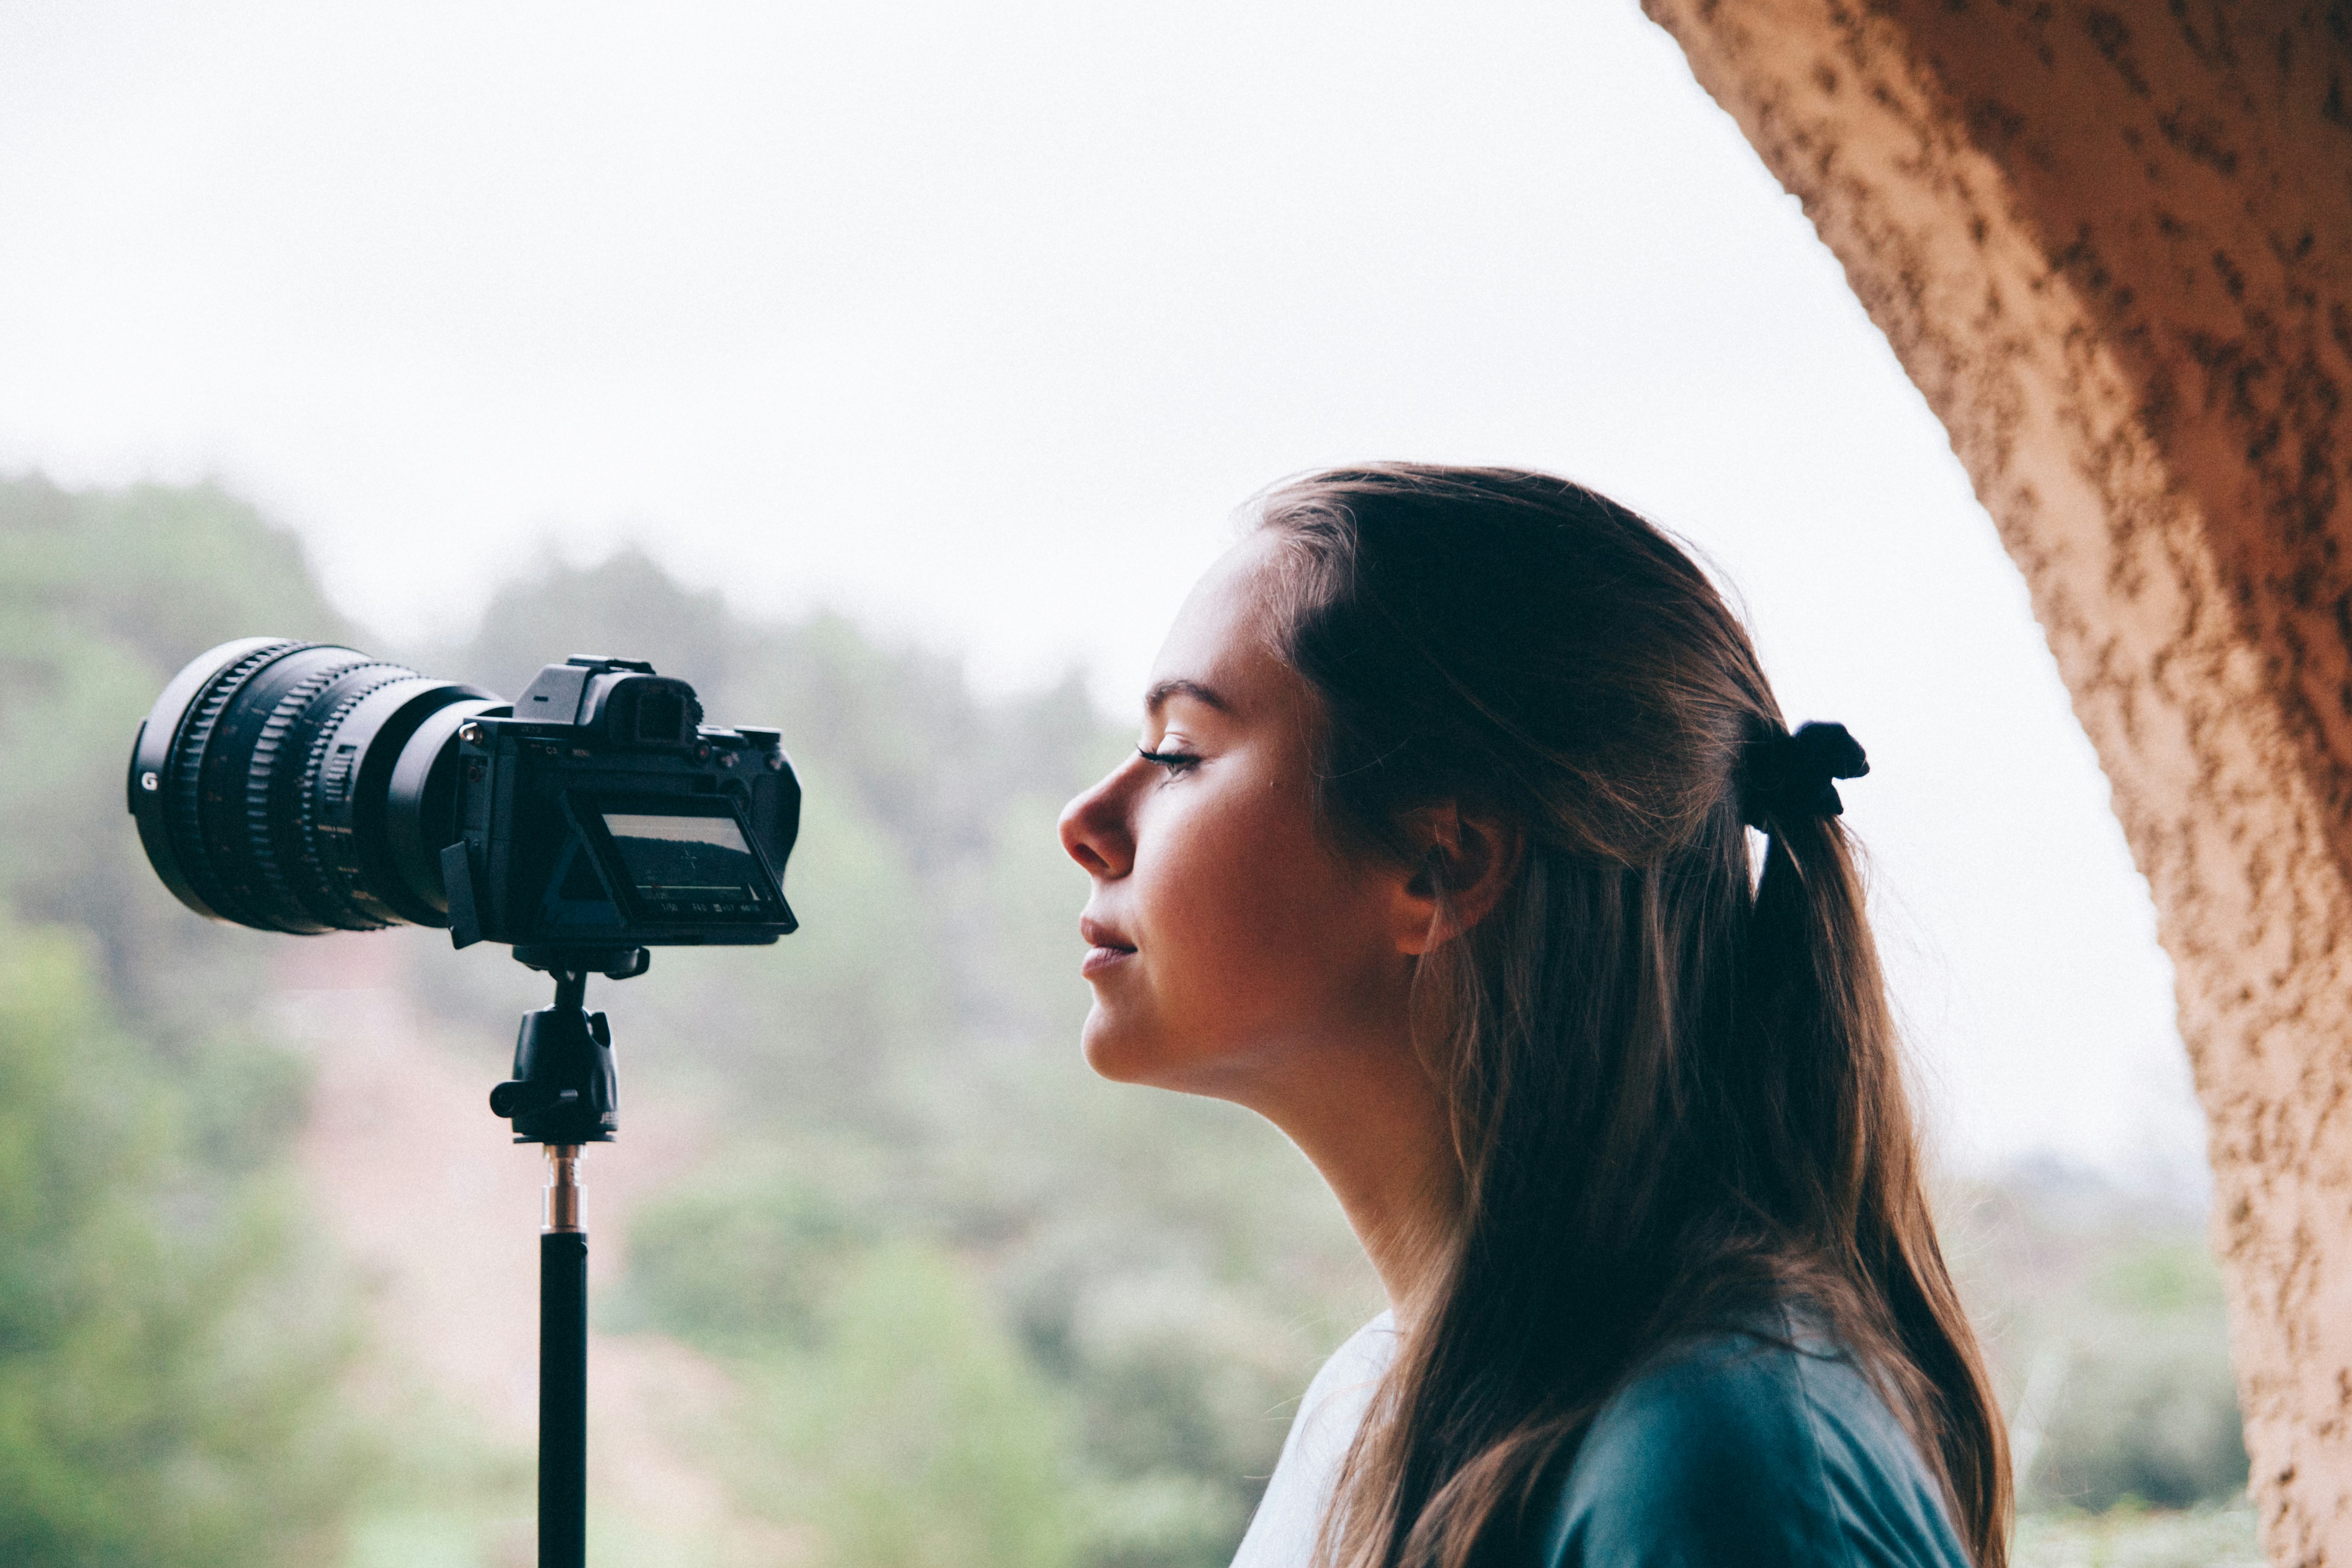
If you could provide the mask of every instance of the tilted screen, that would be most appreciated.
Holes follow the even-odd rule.
[[[730,816],[654,815],[607,811],[600,815],[635,894],[648,913],[658,916],[755,916],[763,909],[760,889],[768,880],[736,821]]]

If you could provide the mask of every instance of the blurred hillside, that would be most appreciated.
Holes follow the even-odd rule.
[[[1209,1568],[1228,1559],[1317,1358],[1377,1307],[1373,1283],[1318,1181],[1278,1135],[1227,1107],[1101,1085],[1076,1060],[1079,875],[1054,847],[1055,813],[1132,738],[1092,710],[1077,680],[1013,702],[978,700],[951,660],[880,643],[837,617],[754,625],[630,553],[509,584],[465,645],[378,652],[510,694],[545,661],[584,651],[643,658],[697,684],[712,719],[781,727],[808,793],[788,886],[805,929],[772,950],[659,952],[649,977],[596,990],[622,1050],[624,1125],[676,1129],[654,1175],[591,1215],[626,1262],[593,1303],[599,1332],[681,1393],[660,1438],[734,1519],[724,1560],[864,1568]],[[67,492],[31,477],[0,483],[0,905],[7,922],[0,1005],[0,1560],[16,1564],[506,1564],[529,1507],[528,1456],[485,1418],[494,1394],[453,1373],[415,1292],[389,1286],[346,1222],[359,1199],[315,1153],[320,1131],[388,1117],[398,1084],[492,1082],[517,1011],[543,1002],[541,976],[419,931],[309,942],[213,926],[178,907],[148,872],[122,806],[122,763],[135,725],[170,672],[213,642],[260,631],[366,642],[324,604],[291,536],[210,487]],[[2021,1561],[2225,1562],[2249,1540],[2218,1285],[2198,1215],[2067,1172],[2029,1171],[1952,1189],[1946,1233],[2015,1415],[2030,1522]],[[367,955],[374,1023],[346,999],[306,1034],[293,952]],[[622,1500],[598,1518],[600,1560],[646,1562]],[[499,1126],[475,1105],[446,1139],[502,1156]],[[371,1028],[384,1080],[347,1073]]]

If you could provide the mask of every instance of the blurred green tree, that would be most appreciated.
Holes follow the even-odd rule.
[[[193,919],[152,875],[125,816],[125,772],[132,737],[163,683],[188,659],[223,640],[262,633],[344,641],[349,629],[327,604],[291,535],[266,522],[252,508],[213,485],[67,490],[32,476],[0,480],[0,819],[10,826],[0,844],[0,903],[27,921],[77,924],[98,938],[109,993],[123,1005],[139,1038],[163,1055],[185,1054],[223,1022],[239,1017],[260,985],[272,937]]]
[[[360,1479],[358,1446],[334,1409],[333,1384],[350,1352],[347,1315],[325,1272],[296,1267],[299,1234],[283,1192],[268,1183],[232,1187],[190,1180],[184,1163],[220,1130],[151,1089],[96,995],[83,941],[63,931],[0,927],[0,1560],[26,1568],[203,1568],[316,1563],[327,1553]]]
[[[341,634],[292,538],[215,486],[71,490],[29,477],[0,480],[0,1562],[164,1565],[320,1561],[361,1488],[349,1435],[335,1415],[336,1383],[353,1349],[343,1275],[310,1243],[287,1167],[307,1081],[301,1064],[257,1028],[253,1003],[266,986],[268,938],[195,919],[159,886],[124,812],[124,772],[132,733],[169,674],[209,645],[260,630],[326,637]]]
[[[832,1568],[1067,1568],[1076,1544],[1066,1497],[1069,1477],[1057,1406],[995,1321],[991,1304],[952,1258],[919,1242],[871,1247],[852,1266],[832,1299],[824,1337],[814,1351],[766,1360],[748,1375],[753,1425],[769,1439],[756,1450],[775,1459],[744,1479],[749,1491],[782,1518],[815,1526],[818,1560]]]
[[[2021,1510],[2104,1510],[2119,1506],[2177,1509],[2223,1502],[2243,1491],[2249,1469],[2230,1357],[2222,1280],[2198,1208],[2178,1199],[2129,1191],[2086,1171],[2038,1162],[1949,1194],[1944,1227],[1964,1298],[1983,1335],[2011,1421]]]
[[[2181,1508],[2231,1496],[2245,1486],[2249,1464],[2227,1348],[2226,1310],[2220,1271],[2202,1236],[2184,1226],[2180,1233],[2129,1238],[2098,1262],[2073,1314],[2062,1376],[2041,1443],[2042,1462],[2032,1480],[2038,1493],[2096,1510],[2127,1498],[2159,1507]]]

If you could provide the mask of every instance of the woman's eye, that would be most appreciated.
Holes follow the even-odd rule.
[[[1197,755],[1178,751],[1158,751],[1139,747],[1137,752],[1142,759],[1164,768],[1172,775],[1179,775],[1197,765],[1201,759]]]

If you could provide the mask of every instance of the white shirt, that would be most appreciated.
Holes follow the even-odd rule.
[[[1233,1563],[1233,1568],[1308,1568],[1325,1508],[1332,1494],[1339,1468],[1362,1422],[1377,1383],[1394,1360],[1397,1336],[1392,1314],[1385,1311],[1352,1334],[1323,1364],[1304,1395],[1264,1495]]]

